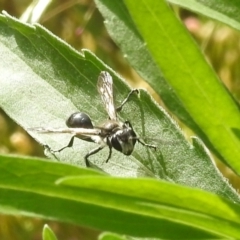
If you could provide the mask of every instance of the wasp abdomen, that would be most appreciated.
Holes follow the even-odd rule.
[[[89,116],[86,114],[82,112],[78,112],[74,113],[67,119],[66,124],[69,128],[80,128],[93,129],[93,125],[91,120]]]

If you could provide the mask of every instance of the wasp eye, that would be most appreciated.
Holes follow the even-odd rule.
[[[112,136],[111,143],[114,148],[119,151],[122,152],[122,148],[121,143],[119,140],[117,135],[113,135],[115,136]]]
[[[69,128],[87,128],[92,129],[93,127],[93,126],[92,122],[90,118],[87,114],[81,112],[77,112],[75,113],[74,113],[67,119],[66,124]]]

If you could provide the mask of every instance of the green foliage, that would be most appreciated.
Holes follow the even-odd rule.
[[[220,22],[230,26],[235,29],[240,30],[240,23],[239,6],[239,2],[235,0],[218,0],[217,5],[215,1],[202,0],[168,0],[168,2],[176,4],[184,8],[188,9],[192,11],[208,17],[212,19],[218,20]]]
[[[101,240],[127,240],[128,238],[115,234],[107,232],[105,232],[101,234],[100,235],[98,239]]]
[[[49,146],[53,149],[57,149],[68,143],[70,136],[55,134],[43,134],[28,130],[28,128],[41,127],[64,127],[66,118],[75,111],[87,112],[93,120],[101,122],[106,118],[105,109],[97,93],[97,77],[101,70],[108,70],[114,77],[117,102],[121,102],[130,90],[115,73],[90,52],[85,50],[83,54],[79,54],[57,38],[51,35],[44,29],[38,25],[32,26],[25,25],[10,17],[2,17],[2,28],[1,49],[4,49],[2,56],[4,61],[1,67],[2,80],[1,105],[3,109],[41,143]],[[113,175],[122,176],[147,176],[161,178],[169,181],[203,189],[225,196],[235,201],[239,201],[239,197],[218,171],[199,140],[193,138],[193,145],[189,144],[183,136],[180,130],[170,118],[165,111],[158,107],[145,91],[141,90],[139,97],[133,97],[120,115],[124,119],[130,119],[139,136],[146,136],[158,145],[157,151],[151,151],[141,146],[137,146],[132,156],[128,157],[114,151],[113,156],[109,163],[105,164],[108,149],[104,150],[102,154],[97,154],[90,158],[92,162],[104,171]],[[95,146],[88,142],[79,140],[76,148],[67,150],[57,156],[60,160],[84,166],[84,155]],[[19,74],[12,74],[8,76],[9,81],[5,81],[5,76],[13,70]]]
[[[74,166],[37,159],[9,157],[1,157],[1,178],[0,189],[1,193],[0,208],[1,213],[16,214],[23,214],[31,216],[41,216],[46,218],[94,227],[103,230],[140,237],[171,238],[176,239],[178,235],[183,238],[198,239],[216,237],[229,237],[236,238],[239,234],[240,219],[238,213],[240,209],[239,205],[213,194],[206,192],[159,180],[147,178],[123,178],[111,177],[90,169],[79,168]]]
[[[155,90],[162,98],[167,107],[198,134],[210,148],[238,173],[240,172],[240,167],[238,159],[240,158],[239,143],[239,139],[237,133],[239,126],[240,118],[238,106],[217,78],[214,72],[205,59],[191,38],[182,24],[178,21],[164,1],[148,1],[142,0],[140,4],[136,4],[133,0],[125,1],[126,5],[121,1],[118,2],[118,7],[114,7],[115,3],[111,1],[105,1],[97,0],[100,8],[107,20],[106,25],[115,41],[118,42],[126,56],[141,76],[153,86]],[[125,44],[127,37],[132,40]],[[147,17],[147,21],[141,21]],[[126,9],[128,6],[129,15]]]
[[[57,156],[60,161],[73,164],[78,166],[34,159],[0,156],[1,179],[0,184],[0,212],[8,214],[22,214],[41,217],[88,226],[102,230],[139,237],[169,238],[168,239],[238,238],[240,221],[239,195],[219,172],[199,138],[192,138],[192,144],[186,141],[180,129],[164,110],[157,105],[147,92],[141,90],[139,96],[133,96],[120,114],[120,119],[130,120],[139,136],[145,136],[159,146],[155,152],[138,145],[132,156],[128,157],[115,151],[109,163],[104,163],[107,155],[107,148],[89,159],[99,171],[79,167],[84,165],[83,156],[95,146],[91,143],[77,140],[73,149],[68,149]],[[213,71],[208,65],[181,23],[178,21],[164,1],[142,0],[136,3],[130,0],[114,2],[110,0],[96,0],[96,4],[106,20],[107,29],[135,68],[162,97],[169,109],[194,130],[214,152],[224,160],[235,172],[240,173],[238,129],[239,117],[238,106],[218,80]],[[96,88],[97,78],[101,70],[107,70],[113,77],[116,96],[116,103],[120,103],[127,95],[129,88],[115,72],[88,50],[78,52],[38,24],[26,25],[5,13],[0,18],[0,55],[1,59],[0,72],[0,105],[8,115],[24,128],[41,144],[46,144],[55,150],[68,143],[70,136],[58,134],[41,134],[27,129],[37,127],[65,127],[65,119],[75,111],[87,112],[97,125],[106,119],[106,114]],[[54,233],[46,226],[43,231],[43,239],[55,239]],[[122,236],[107,234],[99,238],[124,239]],[[190,9],[196,8],[201,3],[192,4]],[[54,158],[48,151],[47,156]],[[209,11],[213,8],[205,6]]]
[[[48,225],[45,225],[43,231],[43,240],[57,240],[57,239],[54,233],[49,227]]]

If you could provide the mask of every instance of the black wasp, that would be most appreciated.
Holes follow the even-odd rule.
[[[66,124],[68,128],[50,129],[52,128],[37,128],[29,129],[36,131],[44,133],[69,133],[73,134],[67,146],[64,147],[58,150],[52,150],[48,147],[52,153],[60,152],[66,148],[72,147],[75,138],[79,138],[83,140],[88,141],[94,142],[99,144],[99,146],[88,152],[84,158],[87,167],[90,167],[90,163],[88,157],[102,150],[105,146],[109,146],[109,153],[106,162],[111,158],[112,148],[114,148],[119,151],[126,155],[131,155],[134,149],[136,142],[138,142],[147,147],[156,149],[156,147],[152,145],[147,144],[141,141],[137,136],[130,122],[126,121],[122,122],[118,120],[117,116],[117,112],[121,111],[122,108],[129,99],[129,98],[134,92],[138,92],[138,89],[133,89],[119,107],[115,108],[114,104],[113,91],[113,81],[111,76],[107,71],[102,71],[98,78],[97,88],[105,107],[108,114],[109,118],[105,123],[100,126],[93,126],[92,122],[90,118],[86,113],[78,112],[74,113],[67,119]]]

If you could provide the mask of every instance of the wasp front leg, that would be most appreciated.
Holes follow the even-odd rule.
[[[138,95],[139,91],[138,89],[134,89],[130,91],[128,95],[123,101],[120,106],[116,108],[116,111],[119,112],[121,111],[123,106],[128,102],[130,97],[131,97],[132,94],[137,93]]]
[[[90,163],[88,159],[89,156],[90,158],[90,156],[95,154],[101,150],[106,146],[102,145],[94,149],[87,153],[85,157],[84,158],[86,166],[86,167],[90,167]]]

